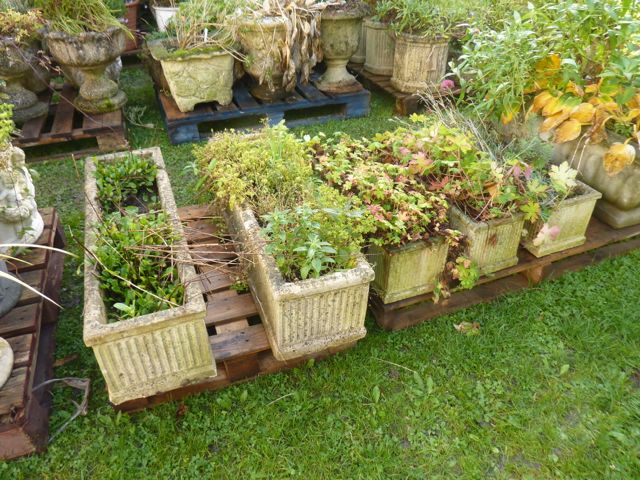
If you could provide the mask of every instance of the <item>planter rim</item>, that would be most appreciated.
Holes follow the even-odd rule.
[[[451,210],[455,212],[468,223],[476,229],[486,229],[498,225],[511,223],[521,218],[525,215],[521,212],[517,212],[507,216],[488,220],[489,221],[477,221],[475,220],[455,205],[451,205]]]
[[[365,13],[361,11],[353,10],[324,10],[321,15],[322,20],[335,20],[333,21],[341,20],[345,20],[360,19],[364,17]]]
[[[166,39],[158,39],[147,42],[149,51],[154,59],[158,61],[176,61],[174,62],[188,61],[194,59],[206,59],[224,56],[230,56],[230,53],[220,50],[203,51],[187,52],[178,56],[174,56],[166,48],[165,42],[172,40],[172,38]]]
[[[234,212],[243,222],[249,238],[245,239],[245,243],[250,243],[257,253],[258,261],[264,261],[274,286],[274,290],[279,300],[296,299],[308,292],[315,295],[344,287],[353,286],[354,282],[368,283],[373,280],[375,273],[362,253],[358,253],[356,257],[356,265],[349,270],[329,273],[318,278],[310,278],[293,282],[286,281],[280,272],[272,255],[265,253],[266,240],[260,234],[261,229],[253,211],[249,208],[235,207]]]
[[[442,36],[435,37],[424,34],[424,35],[402,32],[396,34],[397,41],[403,41],[407,43],[411,42],[411,43],[434,44],[449,44],[449,38]]]
[[[378,247],[385,251],[386,253],[393,254],[401,253],[413,250],[424,248],[431,245],[437,244],[437,245],[441,244],[445,241],[444,237],[439,235],[435,235],[426,240],[419,240],[406,243],[402,245],[393,245],[395,246],[386,245]]]
[[[85,189],[95,172],[95,161],[112,161],[127,155],[151,156],[158,166],[156,181],[158,185],[158,194],[164,209],[173,218],[173,227],[180,239],[175,245],[178,249],[175,256],[178,260],[178,277],[185,286],[185,294],[184,305],[112,323],[106,323],[104,312],[104,303],[98,280],[94,273],[97,267],[91,260],[89,255],[85,253],[84,266],[85,295],[83,337],[86,346],[95,346],[128,336],[128,332],[134,328],[139,332],[154,330],[182,322],[185,315],[204,315],[206,307],[194,267],[186,262],[189,258],[188,248],[183,228],[177,216],[175,201],[171,192],[169,178],[166,172],[160,146],[99,156],[90,156],[85,159]],[[99,222],[101,208],[97,200],[97,188],[88,192],[85,204],[85,246],[88,242],[95,242],[95,231],[93,226]],[[95,295],[87,296],[88,286],[93,287],[89,290],[100,292],[99,302]]]
[[[151,7],[153,10],[160,11],[177,12],[179,9],[179,7],[163,6],[151,5]]]
[[[390,25],[388,22],[384,22],[368,17],[363,20],[368,27],[379,29],[389,29]]]
[[[59,31],[46,31],[44,35],[50,40],[68,41],[77,39],[82,42],[91,41],[98,38],[105,37],[109,37],[117,34],[121,31],[124,36],[126,27],[124,25],[121,27],[111,26],[104,32],[89,31],[74,35],[72,35]]]
[[[250,17],[240,21],[239,27],[243,28],[254,29],[263,28],[274,29],[286,26],[286,21],[284,18],[275,16],[262,16],[260,17]]]
[[[602,193],[596,190],[587,184],[579,180],[576,180],[577,188],[581,191],[573,196],[569,198],[563,199],[555,208],[565,207],[584,202],[586,200],[595,199],[599,199],[602,197]]]

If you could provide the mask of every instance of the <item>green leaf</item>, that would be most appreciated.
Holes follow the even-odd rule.
[[[372,390],[372,399],[375,404],[379,403],[380,398],[381,394],[380,390],[378,385],[375,385]]]

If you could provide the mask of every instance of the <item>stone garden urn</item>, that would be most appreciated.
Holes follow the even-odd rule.
[[[0,79],[4,80],[6,85],[2,90],[8,97],[7,101],[14,105],[13,115],[13,119],[17,124],[21,124],[30,119],[38,117],[46,113],[49,107],[42,102],[38,101],[36,94],[24,87],[23,82],[30,70],[30,65],[33,60],[33,56],[31,52],[27,50],[23,50],[17,46],[11,38],[0,38]]]
[[[0,253],[6,250],[2,245],[13,243],[34,243],[38,240],[42,233],[44,225],[35,200],[35,191],[32,179],[25,162],[25,155],[21,149],[10,145],[0,151]]]
[[[286,19],[279,17],[262,17],[245,21],[239,25],[239,40],[246,57],[243,63],[245,71],[250,75],[250,92],[256,97],[262,100],[271,101],[284,98],[287,93],[283,85],[284,70],[282,53],[286,48]]]
[[[322,13],[321,30],[321,45],[325,63],[327,67],[326,71],[316,83],[317,88],[323,91],[331,93],[337,93],[357,91],[363,89],[358,81],[347,71],[346,67],[351,57],[358,49],[362,23],[363,12],[357,11],[328,9]]]
[[[113,27],[104,32],[87,32],[77,35],[71,35],[61,32],[46,32],[46,42],[49,50],[56,61],[63,67],[75,67],[82,71],[84,79],[80,86],[78,95],[75,100],[76,107],[83,112],[96,114],[119,110],[126,102],[126,97],[123,91],[119,89],[118,84],[105,76],[105,71],[121,54],[125,48],[127,32],[122,28]]]

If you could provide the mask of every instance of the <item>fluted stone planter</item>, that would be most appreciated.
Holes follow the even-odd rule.
[[[229,105],[233,99],[234,59],[232,55],[224,51],[197,52],[178,56],[173,56],[167,49],[167,40],[156,40],[148,43],[150,52],[155,60],[160,61],[163,73],[172,96],[181,112],[188,112],[193,110],[196,104],[215,101],[222,105]]]
[[[622,228],[640,223],[640,158],[638,144],[632,144],[636,150],[636,160],[616,175],[608,175],[603,166],[604,155],[613,141],[624,141],[621,137],[609,132],[610,141],[606,141],[599,144],[587,144],[583,141],[574,141],[555,145],[553,155],[554,164],[566,161],[578,171],[580,180],[602,193],[602,199],[597,202],[594,213],[596,217],[615,228]]]
[[[154,16],[159,32],[165,32],[168,24],[172,17],[178,12],[179,8],[177,7],[167,7],[152,5],[151,8],[152,13]]]
[[[465,253],[478,267],[482,274],[487,274],[507,268],[518,263],[517,253],[523,231],[524,219],[523,214],[515,214],[511,216],[482,222],[475,221],[455,206],[450,211],[451,227],[459,231],[465,235],[467,243]]]
[[[372,287],[385,304],[394,302],[433,291],[444,269],[449,246],[447,242],[441,237],[437,237],[430,241],[420,241],[397,247],[385,247],[371,246],[367,252],[367,258],[374,268],[375,276]]]
[[[250,91],[257,98],[268,101],[284,98],[287,93],[283,85],[284,74],[282,52],[286,42],[286,22],[284,18],[276,17],[263,17],[245,21],[238,26],[239,40],[246,57],[243,64],[245,70],[251,77]]]
[[[370,19],[364,20],[365,28],[365,38],[366,48],[364,69],[372,73],[380,75],[392,75],[394,63],[395,41],[395,33],[391,31],[387,24]]]
[[[351,92],[361,90],[361,86],[354,76],[347,72],[346,67],[351,57],[358,47],[358,40],[361,28],[363,13],[354,11],[326,10],[322,13],[321,26],[321,43],[325,64],[327,69],[316,83],[317,88],[323,91],[331,93]]]
[[[45,114],[48,109],[47,105],[39,101],[35,93],[25,88],[24,81],[31,69],[31,64],[34,60],[33,52],[26,48],[22,49],[10,38],[0,38],[0,79],[4,80],[6,85],[0,91],[0,93],[4,93],[8,98],[2,100],[14,105],[13,114],[14,123],[21,124],[30,119],[38,117]]]
[[[567,249],[582,245],[586,240],[585,234],[597,200],[602,197],[601,193],[579,181],[575,195],[563,201],[555,207],[546,223],[551,227],[559,227],[559,232],[556,238],[537,245],[533,243],[544,223],[540,220],[534,223],[530,222],[525,222],[525,229],[527,233],[524,237],[522,243],[527,250],[537,257],[541,257]]]
[[[166,211],[172,220],[173,227],[180,240],[173,245],[178,264],[178,275],[185,288],[185,300],[181,306],[109,324],[105,305],[96,272],[97,265],[86,254],[84,269],[84,343],[92,348],[108,388],[110,401],[115,404],[150,396],[188,385],[216,375],[216,369],[204,320],[206,307],[195,270],[191,263],[182,225],[179,219],[171,187],[159,147],[132,152],[137,155],[151,156],[158,167],[156,181],[158,194],[162,208]],[[94,228],[100,221],[102,211],[97,198],[97,189],[95,177],[96,162],[115,161],[130,153],[127,152],[88,158],[85,164],[85,247],[89,252],[96,249],[96,232]]]
[[[363,20],[360,27],[360,32],[358,40],[358,47],[356,51],[352,56],[350,60],[353,63],[360,64],[364,64],[366,57],[366,44],[365,25],[365,21]]]
[[[82,71],[84,81],[80,84],[79,93],[75,100],[76,107],[85,113],[103,113],[118,110],[126,103],[126,97],[123,91],[119,89],[117,83],[105,76],[105,69],[116,60],[124,50],[127,36],[127,32],[121,28],[113,27],[104,32],[86,32],[79,35],[70,35],[60,32],[47,32],[46,37],[47,47],[56,61],[64,67],[74,67]]]
[[[364,323],[368,300],[369,284],[375,275],[364,256],[359,256],[356,267],[348,271],[336,272],[318,278],[292,282],[285,281],[279,271],[273,258],[265,252],[265,242],[260,235],[260,227],[252,211],[236,208],[228,213],[227,220],[231,231],[236,239],[244,244],[247,251],[251,252],[251,261],[247,262],[249,285],[261,315],[272,350],[276,359],[285,360],[296,358],[354,342],[366,335]]]
[[[419,91],[435,90],[446,73],[449,44],[448,40],[438,40],[431,38],[403,33],[396,36],[393,72],[391,79],[392,86],[403,93],[415,93]]]

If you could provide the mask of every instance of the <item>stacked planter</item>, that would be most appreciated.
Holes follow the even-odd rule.
[[[149,396],[188,385],[216,375],[216,369],[204,320],[206,307],[194,267],[190,264],[190,256],[159,146],[153,148],[132,152],[136,155],[151,156],[158,167],[156,182],[160,204],[172,220],[172,225],[180,240],[174,245],[178,266],[178,275],[185,288],[185,300],[182,306],[108,324],[108,316],[96,272],[98,267],[87,253],[85,257],[84,276],[84,343],[93,350],[108,388],[110,401],[115,404]],[[85,221],[85,245],[88,252],[95,251],[97,238],[94,226],[99,224],[102,212],[98,199],[95,174],[96,162],[113,161],[130,154],[129,152],[86,159],[85,167],[85,188],[86,196]]]

